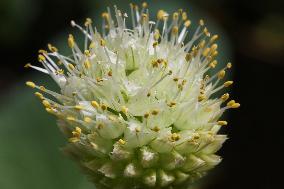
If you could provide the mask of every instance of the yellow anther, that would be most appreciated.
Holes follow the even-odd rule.
[[[162,60],[162,64],[166,67],[168,65],[168,61],[163,59]],[[171,69],[169,72],[169,75],[173,74],[172,73]]]
[[[211,55],[207,56],[206,58],[208,61],[209,62],[214,59],[213,58]]]
[[[222,95],[221,98],[224,102],[225,101],[229,99],[229,93],[226,93]]]
[[[41,54],[39,54],[38,57],[38,61],[40,62],[44,62],[46,60],[45,56],[44,56]]]
[[[213,52],[217,50],[218,46],[217,44],[213,44],[210,48],[210,52]]]
[[[228,62],[230,63],[227,63],[226,67],[229,69],[232,67],[232,63]]]
[[[188,13],[184,12],[182,14],[182,20],[185,20],[183,21],[187,20],[187,14]]]
[[[224,71],[226,70],[221,70],[220,72],[219,70],[218,77],[220,79],[224,78],[226,72]]]
[[[97,125],[97,129],[99,129],[99,130],[104,128],[106,126],[104,124],[100,123]]]
[[[240,103],[235,103],[230,106],[232,108],[239,108],[240,107]]]
[[[173,81],[177,82],[179,80],[176,76],[175,78],[174,76]]]
[[[192,55],[195,57],[197,55],[198,51],[196,46],[194,45],[191,50]]]
[[[75,44],[73,35],[71,34],[69,34],[68,40],[68,44],[70,48],[73,48]]]
[[[27,80],[26,85],[32,88],[36,88],[34,87],[36,86],[34,82],[28,81]]]
[[[108,20],[109,18],[109,14],[107,12],[103,12],[101,16],[105,19]]]
[[[87,57],[90,57],[91,55],[89,50],[85,50],[84,53]]]
[[[208,37],[210,37],[211,34],[210,33],[206,27],[203,29],[204,34]]]
[[[159,40],[160,37],[160,33],[158,29],[156,29],[154,33],[154,38],[156,41]]]
[[[194,133],[192,137],[194,140],[198,140],[200,138],[200,134],[196,133]]]
[[[81,128],[77,127],[76,126],[74,131],[72,131],[73,136],[76,137],[80,137],[82,131]]]
[[[185,57],[185,59],[188,63],[192,58],[192,55],[189,53],[187,53]]]
[[[155,110],[152,110],[151,114],[153,115],[157,115],[159,112],[159,110],[157,109],[153,109]]]
[[[158,20],[162,20],[164,17],[166,13],[164,10],[159,10],[157,14],[157,18]]]
[[[158,67],[158,63],[157,60],[152,60],[154,61],[151,61],[152,66],[154,67]]]
[[[217,124],[221,126],[227,125],[228,124],[227,121],[218,121]]]
[[[208,65],[212,68],[215,68],[218,62],[215,60],[213,61]]]
[[[156,60],[158,64],[160,64],[164,62],[166,60],[162,59],[158,59]]]
[[[218,38],[220,36],[216,35],[213,35],[210,40],[210,43],[214,43]]]
[[[179,16],[178,12],[174,12],[173,15],[173,20],[178,20]]]
[[[210,76],[209,75],[205,75],[204,80],[205,81],[209,80],[210,78]]]
[[[177,35],[179,30],[178,26],[174,26],[172,29],[172,33],[175,35]]]
[[[73,64],[69,63],[68,66],[70,70],[74,70],[75,68]]]
[[[154,126],[151,130],[155,132],[161,131],[160,130],[160,128],[158,126]]]
[[[35,92],[35,96],[39,98],[39,99],[43,99],[44,98],[42,94],[38,92]]]
[[[81,141],[80,140],[80,139],[76,137],[71,137],[73,138],[69,138],[69,142],[74,143]]]
[[[149,113],[145,113],[144,116],[144,118],[148,119],[146,118],[148,118],[150,114]]]
[[[107,109],[107,105],[103,104],[101,104],[101,108],[102,110],[106,110]]]
[[[74,109],[79,110],[85,109],[84,108],[84,107],[80,105],[76,105],[75,104]]]
[[[136,132],[140,132],[141,130],[141,128],[140,127],[136,127],[135,130]]]
[[[69,121],[75,121],[76,120],[75,117],[71,116],[67,116],[66,120],[67,119]]]
[[[100,39],[100,45],[104,47],[106,45],[106,41],[104,39]]]
[[[73,142],[75,141],[76,142],[80,140],[81,130],[79,127],[76,127],[74,131],[72,131],[73,137],[69,139],[70,142],[70,139],[72,143]]]
[[[92,22],[91,18],[86,18],[84,25],[87,27],[88,26],[92,24]]]
[[[236,103],[235,100],[230,100],[227,104],[228,108],[229,107]]]
[[[54,46],[53,46],[50,44],[48,44],[48,49],[52,52],[57,52],[59,50]]]
[[[91,105],[95,108],[98,109],[99,108],[99,104],[95,101],[91,101]]]
[[[39,86],[39,89],[44,92],[46,92],[46,88],[43,86]]]
[[[107,73],[110,78],[112,75],[112,71],[110,71],[112,70],[108,71],[108,73]]]
[[[119,144],[123,145],[127,142],[125,140],[121,139],[118,140]]]
[[[43,54],[47,54],[48,52],[46,50],[40,49],[38,52],[38,53]]]
[[[143,21],[146,21],[148,19],[148,15],[144,13],[142,15]]]
[[[143,8],[147,8],[148,5],[147,2],[143,2],[142,5]]]
[[[51,114],[54,114],[54,111],[50,108],[45,108],[46,111]]]
[[[50,102],[46,100],[43,100],[42,103],[46,108],[50,108],[51,106]]]
[[[169,105],[167,106],[172,107],[176,105],[176,102],[173,101],[167,104]]]
[[[211,62],[216,66],[218,64],[217,60],[215,60],[213,61]]]
[[[84,63],[85,68],[88,69],[92,66],[91,65],[90,62],[87,58]]]
[[[184,26],[188,28],[191,24],[191,21],[190,20],[186,20],[184,23]]]
[[[98,83],[103,81],[103,79],[99,77],[97,77],[96,80]]]
[[[198,97],[198,101],[200,102],[204,100],[205,98],[206,100],[206,95],[202,94],[201,93]]]
[[[185,85],[187,81],[185,79],[181,81],[183,82],[180,84]]]
[[[233,84],[233,81],[226,81],[224,84],[225,87],[228,87]]]
[[[123,106],[122,105],[121,110],[124,114],[127,114],[128,110],[129,109],[125,106]]]
[[[183,89],[183,85],[182,84],[178,84],[178,88],[181,92]]]
[[[204,20],[202,19],[199,20],[199,25],[202,26],[204,26]]]
[[[84,122],[89,123],[93,122],[91,121],[93,120],[89,117],[85,117],[84,120]]]
[[[156,48],[157,44],[158,46],[158,41],[155,41],[153,44],[153,48]]]
[[[210,48],[206,48],[202,53],[202,55],[206,57],[206,55],[207,57],[210,51]]]
[[[24,68],[28,68],[32,65],[30,63],[26,63],[28,64],[25,64]]]
[[[176,133],[172,133],[172,134],[170,138],[172,142],[173,140],[173,142],[176,141],[177,141],[181,138],[180,135]]]
[[[213,54],[211,55],[213,58],[217,56],[218,55],[218,51],[217,50],[211,53]]]
[[[56,70],[56,74],[62,74],[60,75],[64,74],[64,70],[62,69],[58,69],[60,70]]]

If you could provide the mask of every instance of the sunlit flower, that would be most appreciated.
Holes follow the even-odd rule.
[[[232,81],[222,81],[227,70],[231,68],[231,62],[223,68],[210,75],[209,70],[214,69],[218,63],[215,59],[218,53],[216,41],[219,36],[210,34],[208,30],[204,25],[204,21],[200,20],[197,28],[192,34],[188,32],[191,22],[187,17],[186,13],[180,10],[170,15],[163,10],[158,11],[156,22],[150,20],[147,4],[143,3],[142,8],[131,4],[131,11],[130,18],[123,12],[115,7],[113,15],[110,10],[102,14],[103,20],[103,28],[101,34],[92,25],[92,20],[88,18],[82,27],[71,20],[71,25],[82,31],[85,37],[83,51],[79,48],[73,35],[69,35],[68,44],[73,54],[67,56],[60,54],[57,48],[49,44],[48,51],[40,50],[38,58],[43,67],[27,64],[26,67],[30,67],[51,76],[61,89],[58,93],[29,81],[25,84],[46,94],[46,96],[39,92],[34,93],[41,99],[46,111],[58,117],[58,125],[70,141],[65,150],[81,167],[98,188],[124,189],[129,188],[183,188],[202,176],[220,162],[221,158],[215,154],[220,148],[227,137],[218,133],[221,126],[228,125],[226,121],[219,120],[224,111],[230,108],[238,108],[240,104],[231,99],[225,106],[221,105],[229,99],[229,94],[225,93],[220,98],[216,97],[216,93],[232,84]],[[125,23],[128,18],[132,23],[132,27],[128,28]]]

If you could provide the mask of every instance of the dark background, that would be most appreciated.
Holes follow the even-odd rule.
[[[227,43],[230,48],[228,55],[234,66],[233,78],[235,83],[231,92],[235,99],[241,102],[241,108],[235,111],[226,112],[230,125],[223,130],[231,138],[225,144],[220,153],[225,160],[204,179],[200,187],[204,189],[266,189],[283,188],[281,181],[284,174],[280,167],[283,163],[283,130],[284,125],[282,119],[283,111],[284,53],[284,17],[283,13],[284,1],[272,0],[267,1],[261,0],[184,0],[177,2],[197,15],[199,10],[212,20],[225,34]],[[42,188],[70,188],[91,188],[88,184],[77,184],[86,182],[80,175],[76,167],[58,152],[58,148],[64,144],[57,128],[38,123],[45,121],[55,124],[53,119],[46,116],[37,105],[30,105],[38,102],[31,100],[32,94],[22,86],[27,79],[39,77],[34,71],[24,69],[23,65],[28,62],[36,62],[38,49],[45,47],[48,42],[57,43],[66,40],[67,35],[70,31],[69,23],[71,19],[82,21],[86,17],[99,16],[105,6],[115,4],[110,1],[69,0],[0,0],[0,53],[1,57],[0,78],[0,138],[0,188],[6,189],[27,188],[33,189]],[[150,6],[160,7],[167,10],[167,3],[175,3],[169,0],[160,1],[153,0],[148,2]],[[127,7],[128,1],[121,0],[117,5]],[[33,122],[28,121],[30,111]],[[22,125],[28,125],[25,129]],[[42,127],[46,127],[43,131]]]

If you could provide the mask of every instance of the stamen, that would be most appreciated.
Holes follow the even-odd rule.
[[[74,48],[75,42],[74,43],[74,38],[72,34],[69,34],[68,40],[68,44],[70,48]]]
[[[119,144],[123,145],[126,144],[126,141],[122,139],[120,139],[118,140]]]
[[[34,85],[36,84],[30,81],[28,81],[27,80],[26,85],[32,88],[35,88],[36,85]]]
[[[228,124],[227,121],[218,121],[217,124],[221,126],[227,125]]]
[[[233,81],[227,81],[224,83],[224,87],[228,87],[233,84]]]

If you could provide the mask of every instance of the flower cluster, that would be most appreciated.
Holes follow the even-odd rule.
[[[38,58],[43,67],[27,64],[26,67],[30,67],[51,76],[61,89],[59,93],[49,90],[30,81],[25,83],[29,86],[39,90],[34,94],[40,98],[47,111],[58,118],[58,125],[69,140],[65,150],[83,169],[98,188],[124,189],[129,188],[183,188],[203,175],[221,161],[220,157],[215,154],[226,139],[226,135],[217,134],[222,125],[227,125],[226,121],[219,120],[224,111],[231,108],[237,108],[241,105],[232,100],[223,105],[229,98],[228,92],[217,99],[216,92],[231,85],[233,81],[222,81],[226,72],[232,66],[229,62],[225,67],[210,76],[208,71],[215,68],[217,64],[215,58],[218,54],[216,41],[218,36],[212,35],[204,25],[204,21],[200,20],[197,28],[190,37],[188,32],[191,22],[183,10],[179,10],[170,15],[163,10],[158,11],[156,22],[150,20],[147,4],[143,3],[142,8],[132,4],[130,18],[133,27],[129,28],[125,24],[128,15],[115,7],[114,14],[109,10],[102,14],[103,20],[103,28],[101,34],[93,27],[91,18],[87,18],[83,27],[71,20],[71,25],[81,30],[85,37],[84,50],[79,48],[73,35],[69,35],[68,44],[72,52],[71,56],[65,56],[59,53],[57,48],[49,44],[48,51],[40,49]]]

